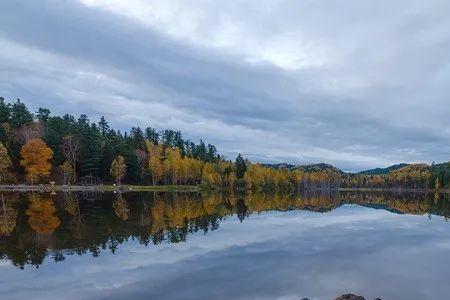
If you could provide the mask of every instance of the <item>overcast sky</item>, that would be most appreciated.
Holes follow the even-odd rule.
[[[201,138],[216,145],[220,152],[232,159],[239,151],[254,161],[302,163],[327,162],[346,170],[358,170],[401,162],[437,162],[450,160],[450,1],[426,0],[328,1],[306,0],[227,1],[117,0],[44,0],[38,1],[2,0],[0,4],[0,95],[8,99],[20,98],[34,109],[44,105],[56,113],[88,114],[95,122],[103,114],[114,127],[123,130],[135,125],[179,129],[188,137],[196,141]]]

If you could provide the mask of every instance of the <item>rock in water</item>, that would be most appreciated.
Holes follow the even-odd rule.
[[[365,298],[361,296],[359,296],[352,294],[346,294],[344,295],[343,295],[335,299],[336,300],[365,300]]]

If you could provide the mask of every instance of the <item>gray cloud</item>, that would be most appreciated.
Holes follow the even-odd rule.
[[[200,2],[194,3],[132,0],[127,2],[98,0],[48,1],[3,1],[0,5],[0,88],[4,97],[20,97],[35,108],[44,105],[56,112],[88,113],[95,119],[104,113],[114,126],[125,129],[135,124],[181,129],[192,139],[204,138],[216,144],[220,150],[231,157],[239,151],[258,161],[314,162],[325,161],[348,170],[355,170],[403,161],[443,161],[449,159],[450,129],[448,125],[450,81],[450,28],[449,7],[448,1],[380,1],[371,4],[354,1],[341,2],[337,1],[268,1],[265,6],[250,2]]]

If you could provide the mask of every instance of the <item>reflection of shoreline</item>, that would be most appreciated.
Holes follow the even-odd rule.
[[[9,192],[29,192],[36,191],[49,192],[54,191],[71,192],[94,191],[102,192],[115,191],[127,192],[146,191],[166,192],[177,191],[190,191],[195,192],[200,191],[200,186],[190,185],[166,185],[144,186],[126,185],[122,186],[106,185],[94,185],[90,186],[74,185],[33,185],[35,186],[27,185],[0,185],[0,191]]]
[[[29,264],[39,266],[47,256],[60,260],[67,254],[83,254],[90,252],[95,256],[107,249],[114,252],[120,244],[131,238],[144,245],[157,244],[164,242],[174,243],[185,242],[190,234],[199,231],[206,233],[218,229],[222,220],[230,216],[235,216],[242,222],[250,215],[268,211],[306,210],[317,212],[328,212],[346,204],[354,204],[377,209],[383,209],[397,214],[432,215],[443,216],[446,220],[450,213],[450,201],[446,194],[400,193],[357,191],[349,191],[321,193],[316,191],[311,191],[302,194],[288,195],[280,193],[270,194],[257,193],[244,195],[219,193],[195,193],[185,192],[167,193],[163,192],[131,193],[67,193],[48,194],[3,193],[0,211],[0,257],[10,260],[19,268]]]

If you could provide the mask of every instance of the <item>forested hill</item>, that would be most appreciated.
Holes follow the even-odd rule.
[[[299,170],[306,173],[311,173],[325,171],[330,171],[335,172],[339,174],[344,174],[344,172],[336,167],[332,165],[324,163],[313,164],[301,165],[296,165],[285,163],[279,163],[277,164],[262,164],[262,166],[270,168],[279,169],[287,169],[292,171]]]
[[[400,169],[408,165],[409,164],[402,163],[400,164],[393,165],[385,168],[377,168],[358,172],[358,174],[369,175],[382,175],[390,173],[392,171]]]
[[[342,175],[344,172],[336,167],[329,164],[324,163],[320,163],[318,164],[314,164],[302,165],[298,166],[299,169],[307,173],[317,172],[324,171],[330,171],[335,172]]]

